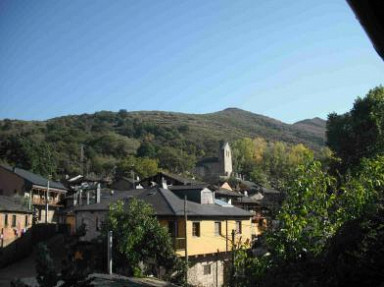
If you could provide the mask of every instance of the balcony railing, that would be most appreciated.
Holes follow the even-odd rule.
[[[32,201],[33,204],[40,205],[44,205],[46,204],[46,200],[43,198],[33,198]],[[48,202],[49,205],[56,205],[58,204],[58,200],[49,199]]]
[[[175,250],[184,250],[186,246],[185,245],[185,238],[173,238],[174,246]]]

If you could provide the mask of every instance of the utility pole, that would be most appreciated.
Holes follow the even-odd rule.
[[[225,236],[226,242],[226,253],[228,253],[228,220],[226,220],[226,238]]]
[[[29,193],[29,199],[28,208],[30,212],[32,209],[32,203],[33,195],[32,188]]]
[[[134,166],[133,164],[132,166],[131,174],[132,176],[132,183],[133,189],[136,189],[135,185],[134,172],[134,168],[133,170]]]
[[[50,183],[50,179],[51,175],[48,176],[47,187],[46,195],[45,206],[45,223],[48,224],[48,201],[49,193]]]
[[[185,194],[184,201],[184,212],[185,230],[185,286],[188,286],[188,249],[187,232],[187,197]]]
[[[236,230],[232,229],[232,262],[231,275],[231,279],[230,281],[234,284],[231,284],[232,287],[236,286],[235,273],[235,231]]]

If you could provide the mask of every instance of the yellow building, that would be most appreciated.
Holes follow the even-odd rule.
[[[74,211],[77,228],[82,224],[87,224],[87,232],[84,239],[91,240],[99,235],[99,226],[108,211],[109,204],[125,197],[132,196],[145,201],[153,206],[155,212],[161,224],[168,229],[173,240],[176,254],[184,258],[187,253],[190,265],[188,273],[189,283],[196,286],[222,286],[226,284],[225,275],[230,274],[229,270],[232,246],[232,231],[235,231],[235,241],[250,242],[252,233],[256,233],[252,229],[251,221],[252,213],[228,204],[223,205],[212,198],[213,193],[206,189],[201,190],[186,186],[180,198],[171,190],[156,187],[151,189],[128,191],[116,194],[108,200],[99,203],[86,206],[76,207]],[[195,201],[184,200],[184,196],[195,199]],[[191,193],[201,192],[199,196]],[[207,202],[202,204],[196,201]]]

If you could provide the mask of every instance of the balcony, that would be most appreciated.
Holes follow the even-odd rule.
[[[32,204],[37,205],[44,205],[46,204],[46,200],[43,198],[38,198],[34,197],[32,200]],[[54,199],[49,199],[48,201],[48,205],[53,206],[57,206],[58,204],[58,200]]]

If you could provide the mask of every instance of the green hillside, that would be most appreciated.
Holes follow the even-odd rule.
[[[159,159],[160,166],[168,168],[176,157],[182,163],[186,163],[185,169],[203,157],[216,155],[220,141],[226,140],[230,142],[243,137],[262,137],[269,141],[282,141],[293,144],[302,143],[316,151],[325,145],[325,121],[317,118],[314,126],[308,123],[289,125],[271,118],[234,108],[230,108],[218,112],[206,114],[190,114],[156,111],[128,112],[124,110],[117,112],[102,111],[93,114],[73,115],[55,118],[45,121],[34,121],[4,120],[0,121],[0,160],[12,164],[43,173],[41,166],[47,161],[54,161],[56,173],[61,174],[70,174],[84,172],[93,172],[97,174],[107,174],[112,171],[117,162],[131,155],[153,158]]]

